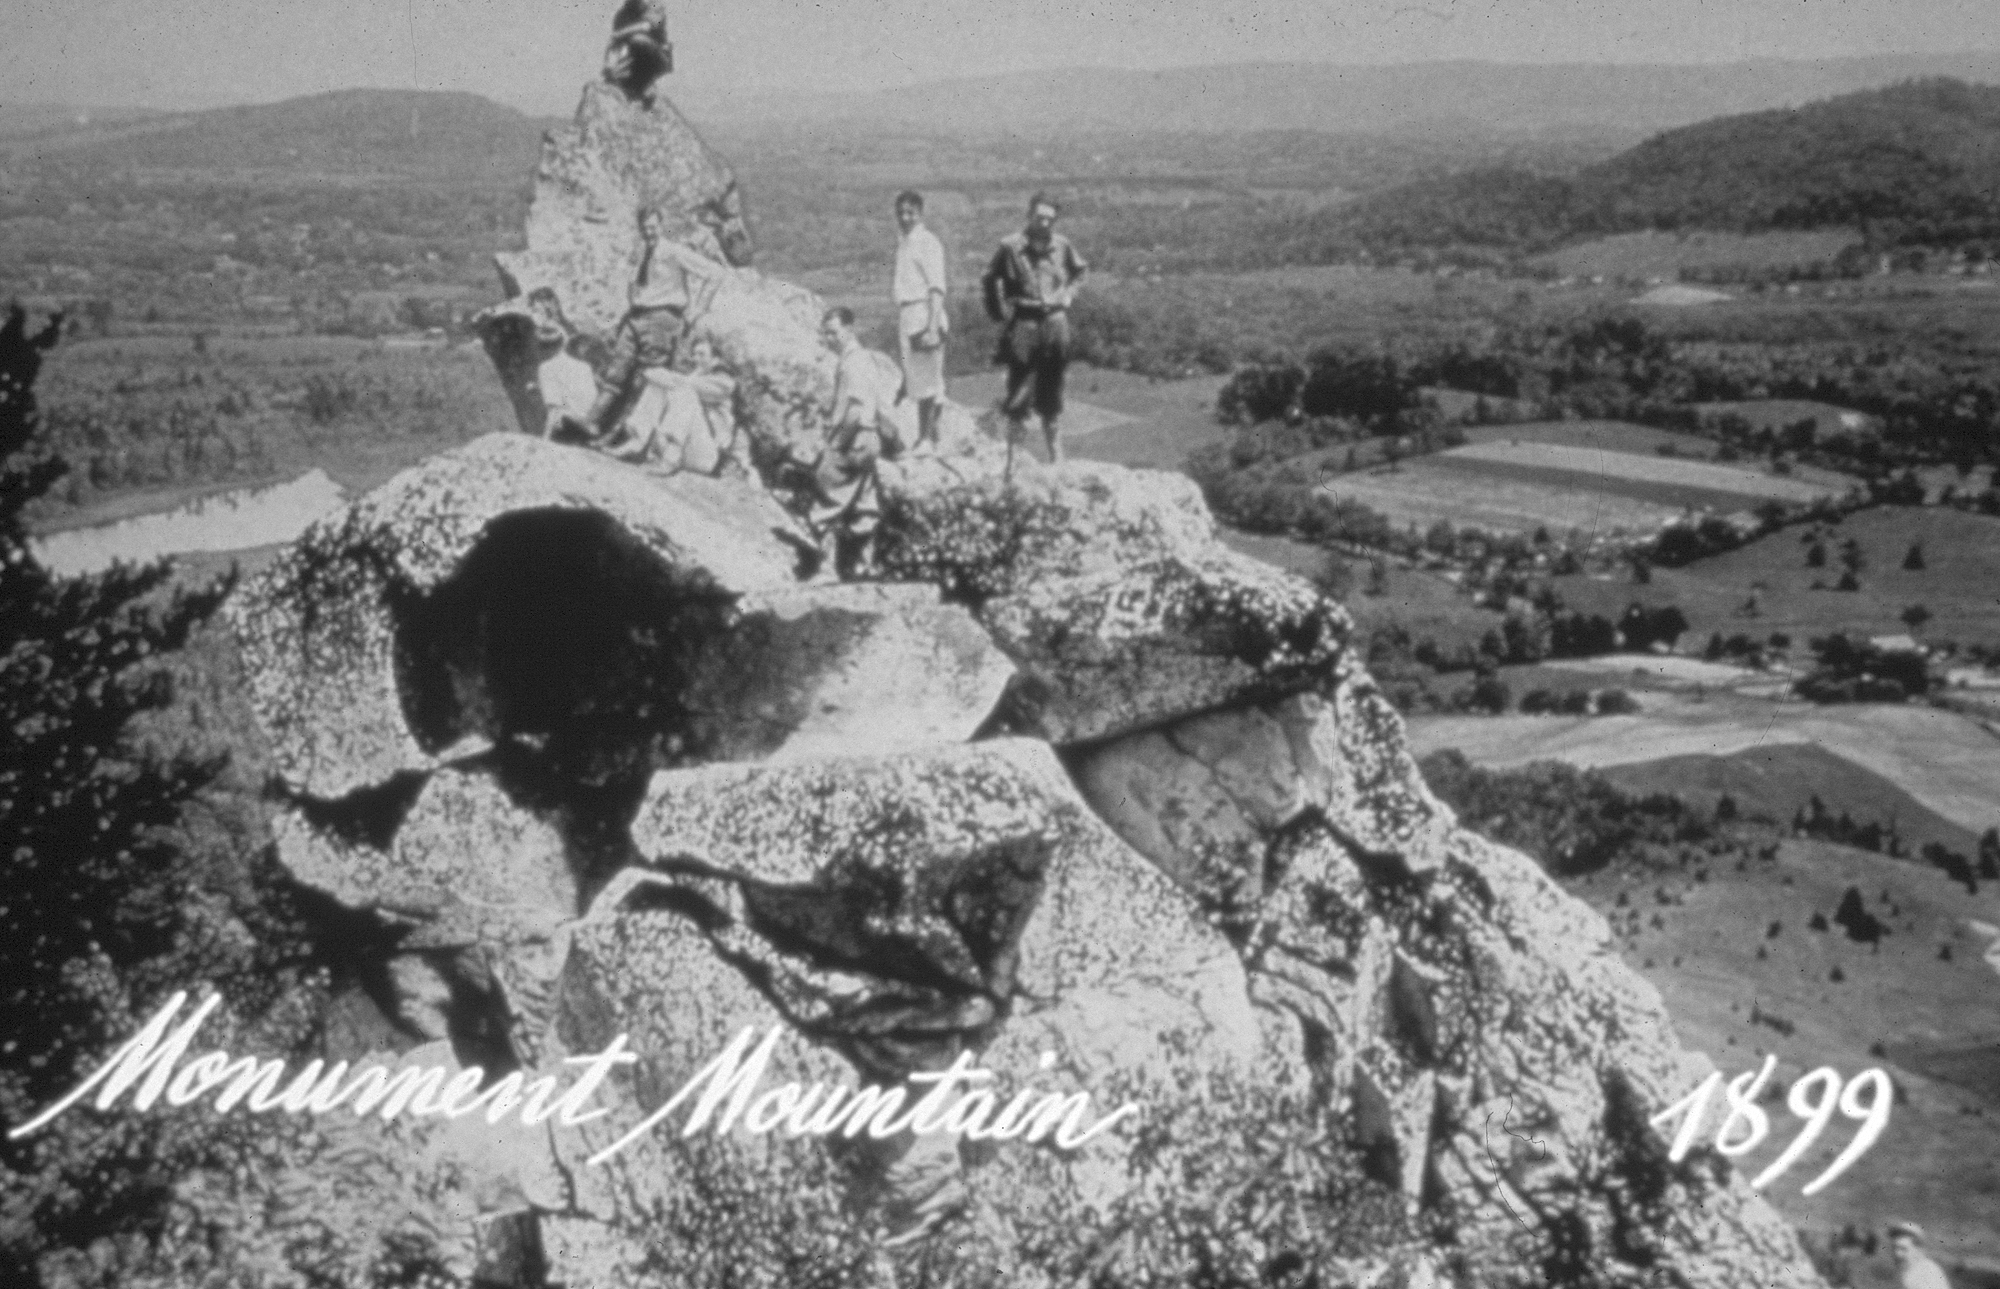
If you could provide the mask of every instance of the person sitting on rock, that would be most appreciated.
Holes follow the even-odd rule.
[[[649,368],[672,368],[697,289],[688,263],[695,257],[664,238],[664,218],[654,209],[641,212],[640,230],[643,247],[639,265],[628,293],[628,309],[613,338],[611,356],[600,393],[587,417],[594,435],[608,436],[635,394],[639,373]]]
[[[709,475],[717,474],[725,459],[736,456],[734,406],[736,382],[720,362],[709,339],[699,337],[689,347],[692,371],[651,369],[646,374],[648,386],[626,420],[627,432],[622,442],[606,445],[606,450],[660,475],[686,471]]]
[[[1911,1222],[1896,1222],[1889,1227],[1891,1253],[1898,1270],[1900,1283],[1903,1289],[1950,1289],[1950,1284],[1941,1267],[1923,1251],[1925,1233],[1921,1227]]]
[[[588,438],[591,412],[598,396],[598,386],[591,366],[573,352],[575,340],[553,288],[541,287],[529,294],[527,307],[536,328],[532,340],[536,368],[535,387],[546,409],[543,436],[563,442]]]
[[[664,7],[656,0],[624,0],[614,17],[612,35],[606,51],[604,78],[632,99],[650,104],[653,84],[673,70],[672,45],[668,38]]]

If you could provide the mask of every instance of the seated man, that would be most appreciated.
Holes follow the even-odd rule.
[[[711,343],[705,337],[695,339],[690,346],[691,372],[652,368],[646,373],[648,385],[626,421],[627,433],[621,442],[606,447],[622,459],[642,465],[654,473],[671,474],[685,470],[713,476],[720,468],[725,455],[733,455],[737,431],[734,418],[735,379],[720,364]]]

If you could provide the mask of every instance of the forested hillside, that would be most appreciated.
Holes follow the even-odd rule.
[[[168,171],[224,172],[277,171],[335,176],[400,174],[432,180],[485,180],[516,186],[534,161],[542,132],[551,124],[473,94],[349,89],[276,103],[127,119],[95,119],[87,125],[22,135],[0,142],[0,154],[19,164],[68,160],[93,172],[137,170],[153,175]]]
[[[1743,232],[1840,226],[1861,228],[1869,246],[1951,245],[1989,254],[2000,244],[2000,87],[1933,79],[1834,98],[1802,107],[1716,119],[1662,134],[1618,156],[1560,178],[1510,168],[1463,173],[1382,192],[1343,210],[1314,216],[1326,254],[1457,248],[1516,253],[1544,250],[1567,240],[1642,229],[1723,229]]]

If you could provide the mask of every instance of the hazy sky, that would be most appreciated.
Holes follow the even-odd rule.
[[[1704,62],[1740,59],[2000,48],[2000,0],[1427,0],[1409,4],[1338,0],[747,0],[684,6],[669,2],[670,28],[677,47],[676,100],[697,111],[732,94],[877,87],[982,72],[1093,64],[1150,67],[1261,60],[1374,63],[1463,58],[1535,62]],[[97,0],[0,0],[0,101],[189,107],[260,101],[353,86],[471,90],[539,114],[567,114],[600,55],[612,0]]]

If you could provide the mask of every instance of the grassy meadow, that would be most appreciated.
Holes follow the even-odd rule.
[[[1860,511],[1822,529],[1795,527],[1765,536],[1741,548],[1676,569],[1654,568],[1647,584],[1579,575],[1554,578],[1552,583],[1565,602],[1577,610],[1614,616],[1631,603],[1678,606],[1688,618],[1695,647],[1711,634],[1790,635],[1800,647],[1809,637],[1834,632],[1884,636],[1911,631],[1902,615],[1913,606],[1922,606],[1930,616],[1915,634],[1928,641],[1990,642],[2000,638],[2000,587],[1996,585],[1994,553],[2000,546],[2000,519],[1938,507],[1881,507]],[[1858,591],[1839,592],[1840,550],[1847,541],[1855,542],[1865,562],[1857,576]],[[1828,554],[1823,568],[1807,565],[1814,532]],[[1913,544],[1922,546],[1924,568],[1902,567]]]

